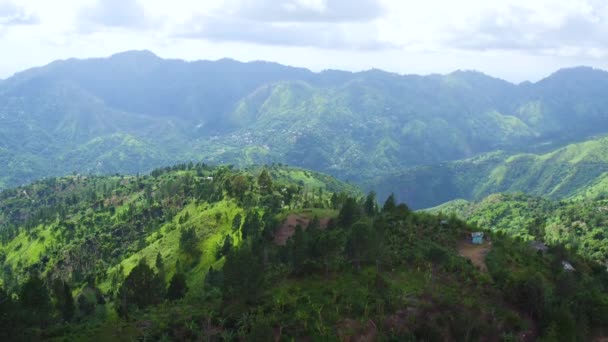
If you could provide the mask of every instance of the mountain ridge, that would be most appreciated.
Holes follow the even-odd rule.
[[[401,75],[376,69],[362,72],[327,71],[317,72],[268,62],[198,61],[165,60],[148,51],[118,53],[108,58],[63,60],[21,73],[2,82],[0,88],[0,158],[8,167],[0,172],[0,182],[6,186],[23,184],[40,177],[72,173],[143,172],[171,163],[193,161],[244,166],[249,164],[284,163],[328,173],[364,185],[366,180],[407,168],[462,159],[497,150],[504,150],[515,153],[548,143],[553,146],[583,140],[594,134],[603,133],[608,125],[608,102],[603,95],[608,89],[608,73],[586,68],[553,74],[541,82],[517,85],[473,71],[458,71],[445,75]],[[127,137],[139,147],[142,163],[135,169],[123,157],[109,164],[100,155],[130,155],[116,140],[117,136]],[[113,169],[96,167],[100,164],[112,165]],[[567,81],[550,81],[556,77],[565,77]],[[101,154],[100,146],[110,149]]]

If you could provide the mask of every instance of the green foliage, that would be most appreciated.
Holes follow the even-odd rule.
[[[338,216],[338,223],[343,226],[348,227],[355,223],[359,219],[361,215],[361,209],[354,198],[348,198],[343,205]]]
[[[78,308],[80,312],[83,316],[90,316],[95,310],[96,303],[86,295],[81,293],[77,298]]]
[[[234,249],[226,257],[226,261],[223,268],[223,283],[226,288],[226,295],[230,297],[241,298],[250,303],[255,301],[263,290],[265,281],[263,269],[263,265],[260,259],[254,255],[253,247],[251,241],[247,241]]]
[[[563,201],[558,202],[536,197],[519,194],[496,194],[488,197],[477,203],[471,203],[459,201],[447,203],[429,211],[455,214],[471,223],[484,228],[502,232],[527,240],[534,240],[543,241],[549,245],[563,245],[570,249],[575,250],[582,255],[598,262],[602,262],[608,258],[608,231],[606,227],[608,220],[608,212],[603,209],[608,203],[604,200],[585,200]]]
[[[397,194],[400,200],[404,200],[415,208],[429,208],[455,199],[478,200],[495,193],[513,193],[524,192],[530,195],[543,196],[553,200],[576,199],[600,199],[608,193],[607,173],[608,169],[608,138],[602,137],[568,145],[548,152],[544,149],[542,154],[503,152],[492,152],[466,159],[432,165],[409,168],[377,178],[365,186],[375,189],[381,195],[400,189]]]
[[[119,315],[123,317],[129,317],[130,312],[135,308],[143,309],[150,305],[158,304],[164,296],[164,281],[158,277],[150,267],[142,260],[128,275],[117,293],[117,299],[116,308]],[[80,297],[79,304],[80,306]]]
[[[182,251],[190,257],[194,259],[198,258],[200,256],[199,243],[199,239],[196,233],[196,231],[193,227],[187,228],[182,227],[180,231],[179,246],[181,251]]]
[[[387,198],[383,206],[382,211],[385,213],[389,213],[393,212],[396,208],[396,201],[395,196],[392,192]]]
[[[48,289],[37,275],[32,275],[21,287],[19,294],[19,302],[22,308],[29,312],[28,320],[34,324],[45,325],[50,317],[52,307]]]
[[[287,182],[289,169],[273,166],[267,168],[273,183],[272,194],[264,193],[255,180],[261,168],[245,170],[197,165],[179,165],[137,177],[70,177],[41,181],[29,186],[0,193],[3,272],[2,282],[17,299],[30,271],[39,270],[45,279],[68,279],[76,290],[79,315],[68,324],[64,324],[61,301],[67,285],[51,285],[52,303],[44,321],[28,323],[19,302],[6,301],[15,319],[0,315],[0,319],[20,328],[29,341],[51,336],[71,340],[112,339],[118,328],[127,340],[251,339],[280,334],[280,338],[321,340],[354,339],[371,333],[378,340],[489,340],[538,333],[540,339],[561,336],[577,340],[589,340],[608,320],[607,274],[603,266],[576,255],[572,248],[552,247],[542,255],[524,242],[460,220],[456,216],[413,211],[392,199],[386,210],[378,211],[372,195],[364,197],[346,184],[336,194],[323,187]],[[459,255],[471,231],[483,230],[492,243],[486,259],[487,274]],[[487,216],[496,222],[508,222],[510,213],[525,213],[523,205],[503,206]],[[233,180],[240,175],[248,182],[242,195],[232,191]],[[569,212],[565,202],[559,217],[571,216],[580,221],[578,209]],[[530,207],[546,208],[555,205],[548,201],[529,202]],[[326,184],[312,172],[307,184]],[[264,198],[275,195],[281,202],[278,209]],[[536,221],[525,219],[512,224],[533,227]],[[564,271],[563,260],[569,261],[577,271]],[[192,261],[189,256],[190,247],[199,256]],[[297,169],[294,178],[302,178],[301,170]],[[579,212],[584,217],[593,217],[589,212]],[[44,333],[35,326],[47,326]],[[196,243],[189,247],[194,235]]]
[[[74,300],[71,289],[67,283],[58,279],[53,282],[52,293],[55,304],[55,307],[65,321],[70,321],[74,317],[75,311],[75,307]]]
[[[267,194],[272,192],[273,188],[273,184],[272,179],[269,173],[266,169],[263,169],[258,178],[257,182],[259,187],[262,194]]]
[[[366,197],[364,205],[364,210],[367,216],[373,217],[376,214],[377,210],[376,196],[375,192],[371,191],[370,191]]]
[[[168,300],[176,300],[184,298],[188,290],[188,285],[187,287],[186,279],[184,274],[178,272],[173,275],[169,284],[166,294]]]
[[[376,190],[382,198],[398,188],[397,196],[416,208],[427,207],[460,197],[477,198],[496,191],[533,189],[556,197],[575,194],[572,190],[606,172],[605,163],[595,147],[570,150],[574,167],[572,171],[560,156],[546,158],[524,155],[488,166],[478,159],[445,167],[444,163],[493,151],[505,150],[516,153],[541,150],[605,133],[607,100],[603,97],[608,81],[605,71],[582,68],[563,70],[540,82],[516,85],[475,72],[455,72],[447,75],[417,76],[399,76],[377,70],[357,73],[333,71],[321,73],[264,62],[242,63],[227,60],[197,63],[161,59],[148,52],[129,52],[103,59],[67,60],[20,73],[0,83],[0,166],[0,188],[11,187],[41,178],[72,173],[93,174],[138,173],[163,165],[204,158],[208,162],[217,164],[232,163],[240,166],[278,162],[331,173],[365,186]],[[243,199],[252,181],[242,175],[236,175],[230,188],[235,197]],[[316,188],[318,178],[305,175],[310,171],[302,170],[291,180],[293,184]],[[263,194],[269,194],[265,172],[257,172],[252,177],[265,176],[260,186]],[[274,184],[281,180],[273,170],[267,170]],[[556,177],[545,177],[543,169],[550,169]],[[395,178],[392,173],[416,166]],[[531,170],[530,176],[522,177],[519,173]],[[463,168],[470,170],[461,178]],[[591,167],[598,161],[603,167]]]

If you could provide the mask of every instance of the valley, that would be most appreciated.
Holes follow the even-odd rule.
[[[241,166],[281,163],[327,173],[388,196],[382,178],[388,183],[415,176],[417,172],[442,172],[444,163],[467,163],[468,158],[481,158],[494,164],[522,152],[540,151],[544,153],[603,134],[608,122],[604,114],[608,106],[604,94],[608,87],[608,73],[590,68],[563,69],[536,83],[514,84],[473,71],[459,71],[445,75],[399,75],[378,70],[354,73],[334,70],[315,73],[308,70],[264,62],[242,63],[230,60],[188,62],[162,59],[148,51],[129,51],[106,58],[64,60],[19,73],[0,84],[0,159],[6,167],[0,170],[0,185],[7,187],[22,185],[42,177],[59,176],[75,172],[83,174],[145,173],[154,168],[188,161]],[[450,199],[451,188],[433,201],[421,198],[410,189],[398,190],[398,198],[417,208],[429,207]],[[491,186],[477,192],[508,191],[506,186]],[[465,198],[479,198],[476,193]]]
[[[68,59],[20,72],[0,84],[0,340],[186,340],[233,341],[383,340],[476,341],[592,340],[608,334],[608,177],[608,72],[585,67],[562,69],[537,82],[510,83],[475,71],[457,71],[442,75],[401,75],[375,69],[359,72],[328,70],[317,72],[268,62],[194,61],[161,58],[148,51],[128,51],[105,58]],[[485,233],[481,244],[473,244],[470,233]]]

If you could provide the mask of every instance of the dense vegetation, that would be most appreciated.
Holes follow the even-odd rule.
[[[527,240],[543,241],[550,245],[562,245],[579,254],[600,263],[608,263],[608,201],[604,199],[591,200],[553,201],[520,193],[518,194],[500,194],[492,195],[479,202],[469,202],[461,200],[453,201],[429,210],[431,212],[442,212],[448,214],[454,214],[471,223]]]
[[[533,146],[552,146],[602,133],[608,125],[606,91],[608,87],[608,73],[586,68],[562,70],[539,82],[516,85],[475,72],[455,72],[448,75],[403,76],[375,70],[357,73],[330,71],[318,73],[264,62],[240,63],[231,60],[189,62],[161,59],[148,52],[127,52],[103,59],[67,60],[23,72],[0,83],[0,166],[0,188],[15,186],[44,177],[69,174],[74,171],[85,174],[142,173],[157,167],[190,160],[221,164],[284,163],[324,172],[365,185],[369,179],[396,172],[406,167],[432,164],[475,156],[480,153],[502,149],[519,152]],[[397,196],[418,208],[427,204],[405,197],[402,191]]]
[[[243,337],[249,340],[296,339],[331,340],[354,338],[389,340],[524,340],[533,338],[583,340],[601,334],[608,321],[608,277],[604,268],[577,256],[559,244],[542,254],[518,241],[501,234],[491,234],[492,247],[487,256],[487,274],[459,255],[459,250],[475,228],[454,217],[412,212],[405,204],[398,204],[392,195],[379,207],[373,193],[363,196],[350,186],[304,170],[276,166],[244,170],[191,164],[156,170],[145,176],[75,176],[44,180],[0,193],[0,252],[3,275],[0,297],[0,338],[31,340],[36,338],[55,339],[234,340]],[[564,260],[574,266],[575,272],[563,268]]]
[[[493,152],[468,159],[428,166],[423,166],[401,170],[390,176],[379,177],[369,186],[377,190],[379,194],[386,194],[394,191],[415,208],[429,208],[454,199],[480,200],[491,194],[505,192],[511,193],[524,192],[531,195],[543,196],[554,200],[580,198],[593,199],[602,198],[608,194],[608,138],[604,137],[569,145],[544,154]]]

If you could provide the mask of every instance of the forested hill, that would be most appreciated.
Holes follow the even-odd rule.
[[[543,241],[550,245],[563,245],[590,259],[595,260],[600,263],[608,263],[608,202],[605,197],[593,200],[553,201],[520,193],[518,194],[494,194],[478,202],[469,202],[462,200],[456,200],[428,210],[434,213],[454,214],[470,223],[521,238],[528,241],[532,240]]]
[[[465,158],[496,149],[520,151],[536,144],[559,144],[605,132],[608,122],[607,109],[608,73],[588,68],[561,70],[541,81],[516,85],[475,72],[460,71],[445,75],[416,76],[394,74],[377,70],[355,73],[336,71],[314,72],[267,62],[242,63],[230,60],[188,62],[162,59],[147,51],[130,51],[106,58],[59,61],[20,73],[0,83],[0,166],[0,188],[15,186],[46,176],[70,174],[74,171],[85,174],[144,173],[156,167],[183,161],[246,165],[279,162],[324,172],[363,184],[368,178],[408,167]]]
[[[555,200],[579,198],[596,199],[608,195],[608,137],[603,137],[569,145],[544,154],[522,153],[494,152],[467,159],[427,166],[414,167],[398,171],[391,175],[378,177],[366,185],[384,196],[394,191],[399,198],[409,202],[415,209],[432,207],[456,199],[462,199],[478,201],[491,194],[504,192],[509,193],[523,192],[531,195],[542,196]]]
[[[373,193],[363,196],[358,190],[331,177],[300,169],[275,166],[240,169],[186,163],[140,176],[73,176],[48,179],[0,193],[0,264],[3,273],[0,288],[0,340],[257,340],[493,340],[499,338],[510,340],[587,340],[604,335],[608,320],[608,276],[604,266],[573,253],[559,244],[542,253],[505,235],[486,231],[485,242],[478,246],[470,244],[470,233],[484,229],[452,217],[413,212],[404,204],[398,204],[392,195],[379,206]]]

